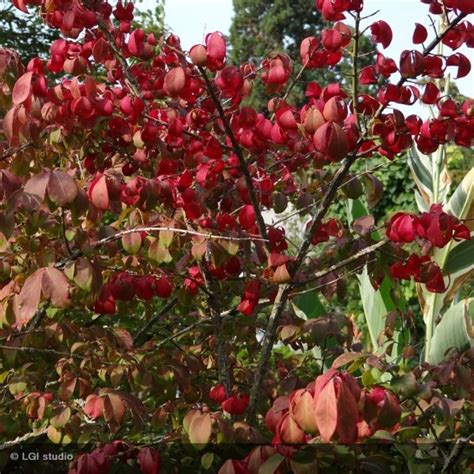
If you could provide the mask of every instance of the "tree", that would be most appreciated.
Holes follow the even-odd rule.
[[[472,297],[452,305],[465,276],[474,269],[470,215],[474,199],[473,173],[467,174],[451,198],[447,199],[442,155],[448,142],[469,148],[474,141],[474,100],[457,101],[442,95],[435,81],[451,68],[461,77],[469,74],[470,62],[455,49],[471,42],[473,7],[460,0],[431,5],[431,14],[445,15],[442,27],[429,43],[423,25],[415,26],[414,50],[403,54],[399,62],[378,56],[375,63],[360,69],[358,45],[367,27],[374,43],[387,47],[393,34],[388,23],[366,18],[359,0],[318,0],[315,5],[330,24],[323,35],[303,40],[300,58],[276,53],[257,67],[228,64],[225,36],[216,31],[186,53],[175,34],[160,38],[134,25],[133,3],[33,1],[39,4],[46,23],[62,31],[46,59],[31,59],[26,67],[11,49],[0,50],[2,137],[0,143],[0,317],[1,384],[0,433],[1,469],[30,470],[15,453],[37,439],[61,446],[73,460],[57,465],[73,474],[139,470],[144,473],[169,472],[328,472],[333,465],[405,472],[407,465],[447,472],[469,469],[470,457],[463,444],[472,431]],[[372,212],[384,193],[373,173],[378,164],[357,173],[353,166],[372,158],[401,160],[408,150],[418,189],[418,212],[401,209],[377,227]],[[352,85],[344,90],[339,83],[305,84],[305,104],[291,102],[289,92],[301,78],[294,69],[295,62],[310,70],[342,60],[353,41]],[[364,298],[370,343],[339,303],[349,280],[356,279]],[[295,250],[283,225],[265,218],[267,210],[280,215],[291,202],[307,219]],[[413,322],[401,294],[401,281],[416,282],[423,298],[424,320]],[[254,83],[262,83],[271,101],[268,113],[243,104]],[[398,104],[412,105],[414,98],[433,105],[438,114],[426,120],[398,111]],[[349,223],[329,216],[338,201],[347,203]],[[450,43],[454,52],[434,55],[440,42]],[[41,458],[33,470],[51,470],[49,459]],[[376,75],[385,75],[389,83],[379,84]],[[420,77],[430,80],[427,86],[414,83]],[[397,70],[402,79],[391,82]]]
[[[49,51],[49,47],[54,40],[59,36],[57,31],[46,26],[39,15],[31,13],[27,14],[21,12],[8,0],[0,0],[0,45],[5,48],[11,48],[18,51],[26,64],[32,57],[46,57]]]
[[[256,0],[233,0],[234,14],[230,30],[229,42],[231,46],[230,61],[235,64],[241,64],[247,61],[258,64],[273,53],[284,51],[291,59],[299,56],[299,48],[304,39],[313,36],[319,36],[322,30],[330,25],[315,8],[313,0],[298,0],[290,2],[282,0]],[[299,82],[294,85],[290,97],[293,102],[304,103],[304,89],[303,84],[313,81],[324,83],[336,81],[346,85],[351,69],[351,57],[345,57],[343,61],[330,68],[304,70]],[[257,83],[252,91],[246,102],[260,110],[267,105],[268,98],[263,89],[262,85]],[[359,59],[361,67],[367,64],[371,54],[375,54],[375,47],[363,36],[359,43]]]

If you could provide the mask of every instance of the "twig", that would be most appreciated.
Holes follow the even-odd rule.
[[[140,343],[140,338],[159,320],[175,306],[178,298],[174,297],[168,301],[145,325],[136,333],[133,339],[134,344]],[[143,342],[144,344],[152,335],[148,335]]]

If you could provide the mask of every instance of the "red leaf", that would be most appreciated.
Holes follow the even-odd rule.
[[[101,62],[108,58],[110,51],[107,41],[103,38],[99,38],[94,44],[92,51],[93,56],[95,61],[97,62]]]
[[[46,190],[50,179],[50,174],[49,170],[44,170],[38,174],[31,177],[27,182],[24,188],[24,192],[38,197],[40,201],[44,200],[46,194]]]
[[[62,308],[69,306],[70,302],[69,295],[69,286],[66,278],[62,272],[55,268],[50,267],[39,270],[43,272],[42,277],[41,286],[42,292],[44,297],[51,300],[52,304],[57,307]]]
[[[206,39],[207,53],[209,57],[216,61],[223,61],[225,57],[226,53],[226,43],[224,38],[222,34],[218,32],[215,32],[208,35]]]
[[[337,397],[337,432],[342,443],[353,443],[357,438],[358,407],[353,395],[342,379],[340,379],[338,396]]]
[[[93,179],[88,191],[89,199],[95,207],[101,210],[107,210],[110,204],[107,183],[105,175],[100,175]]]
[[[47,187],[48,196],[53,202],[59,206],[64,206],[72,202],[77,197],[78,189],[74,180],[65,172],[57,170],[50,173],[49,180]]]
[[[252,205],[246,205],[240,210],[238,218],[239,222],[244,229],[247,230],[251,229],[255,225],[256,221],[256,217],[255,212]]]
[[[13,105],[19,105],[27,100],[31,93],[31,85],[33,74],[33,72],[27,72],[20,77],[16,82],[13,88],[12,95]]]
[[[384,48],[387,48],[391,43],[393,36],[391,28],[387,22],[380,20],[371,25],[372,41],[377,43],[381,43]]]
[[[418,23],[415,24],[415,29],[414,31],[412,40],[414,44],[420,44],[427,40],[428,34],[426,28],[422,25]]]
[[[166,93],[173,97],[178,96],[183,89],[185,85],[186,79],[185,70],[181,67],[175,67],[169,71],[166,75],[164,79],[164,89]]]
[[[467,57],[460,53],[456,53],[456,54],[449,56],[446,63],[447,66],[458,66],[458,72],[456,78],[457,79],[464,77],[468,75],[471,69],[471,63]]]
[[[143,474],[158,474],[160,465],[160,457],[159,452],[154,448],[148,448],[141,448],[138,457],[138,462],[140,466],[140,469]]]
[[[315,420],[323,442],[329,442],[335,431],[337,426],[337,402],[335,390],[334,379],[331,379],[326,385],[319,395],[315,408]]]
[[[39,270],[27,278],[18,296],[19,312],[16,318],[17,327],[20,328],[27,323],[34,315],[38,308],[41,296],[41,287],[42,273]]]
[[[312,393],[306,389],[301,389],[294,392],[291,397],[290,408],[290,412],[292,416],[304,431],[310,433],[315,433],[317,429],[314,417],[314,402]]]
[[[102,416],[104,407],[104,399],[94,394],[92,394],[87,397],[84,407],[84,412],[92,419],[96,419]]]

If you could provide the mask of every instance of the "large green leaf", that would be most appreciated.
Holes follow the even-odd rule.
[[[443,202],[446,198],[448,194],[451,181],[447,169],[446,150],[446,146],[441,146],[434,154],[426,155],[422,153],[413,146],[408,153],[408,162],[414,179],[418,189],[415,193],[416,202],[421,212],[428,210],[431,204]]]
[[[474,238],[471,238],[471,240],[461,242],[452,249],[447,256],[444,266],[444,270],[450,274],[461,273],[474,269]]]
[[[434,331],[430,350],[427,359],[431,364],[437,364],[447,358],[451,350],[454,349],[461,351],[474,346],[474,298],[468,298],[450,307],[445,313]]]

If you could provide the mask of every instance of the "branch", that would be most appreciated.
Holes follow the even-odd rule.
[[[168,301],[151,319],[136,333],[133,339],[135,345],[145,333],[159,320],[175,306],[178,298],[174,297]],[[144,343],[150,339],[151,335],[147,335],[143,342]]]
[[[388,239],[384,239],[372,245],[365,248],[345,259],[332,265],[326,269],[317,272],[309,279],[302,282],[299,282],[293,285],[293,288],[306,285],[306,284],[314,281],[319,279],[356,261],[362,257],[373,253],[388,242]]]
[[[13,440],[4,442],[5,443],[0,444],[0,451],[4,450],[9,449],[22,443],[32,438],[34,438],[42,436],[47,433],[48,428],[42,428],[41,430],[34,432],[29,432],[22,436],[19,436]]]
[[[210,248],[208,244],[207,249],[206,256],[203,260],[202,264],[198,261],[198,265],[204,278],[204,284],[208,292],[207,303],[210,312],[214,330],[214,336],[216,340],[217,348],[217,367],[219,383],[223,386],[227,397],[231,396],[231,380],[226,351],[225,346],[225,341],[223,337],[222,326],[222,321],[219,309],[219,304],[216,298],[215,283],[213,276],[210,271],[206,259],[210,261]]]
[[[269,253],[270,251],[270,247],[267,234],[266,227],[255,192],[251,175],[239,144],[232,130],[221,103],[214,90],[211,82],[205,70],[200,65],[198,68],[204,79],[211,97],[216,106],[219,116],[222,120],[225,131],[232,144],[233,150],[239,161],[241,170],[244,176],[250,200],[252,204],[261,236],[265,243],[265,247]]]
[[[291,270],[290,274],[291,278],[290,282],[280,285],[269,319],[263,338],[261,356],[258,364],[257,371],[250,395],[250,399],[248,413],[248,423],[252,425],[255,421],[256,411],[256,406],[261,390],[264,379],[268,371],[269,360],[274,342],[278,325],[285,308],[286,304],[292,288],[295,284],[293,280],[303,261],[311,244],[311,239],[328,210],[337,190],[342,183],[350,167],[356,159],[356,152],[345,159],[330,184],[314,217],[311,227],[306,233],[297,255],[295,263]],[[360,147],[360,142],[356,149]]]
[[[268,239],[264,239],[252,236],[251,237],[223,236],[208,233],[200,232],[189,229],[184,229],[156,226],[150,226],[146,227],[141,227],[120,231],[115,234],[92,243],[93,248],[119,239],[125,235],[137,232],[146,232],[169,231],[187,235],[193,235],[215,240],[242,241],[253,241],[257,240],[259,241],[268,242]]]

